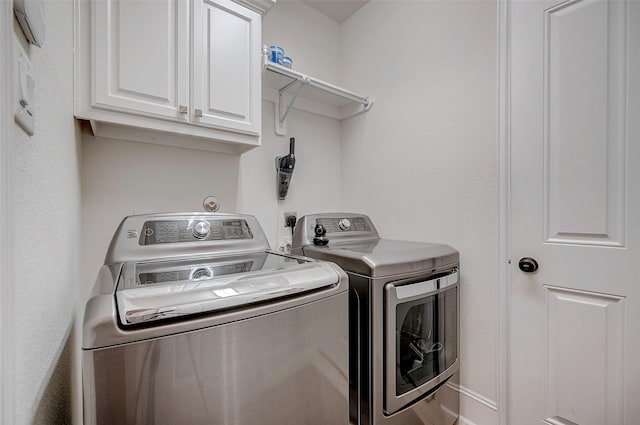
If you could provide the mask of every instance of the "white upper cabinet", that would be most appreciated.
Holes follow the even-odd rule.
[[[75,61],[75,115],[79,118],[89,120],[95,135],[100,136],[230,153],[241,153],[259,144],[261,121],[261,14],[230,0],[76,0]]]
[[[229,128],[258,134],[260,130],[261,75],[260,15],[234,3],[229,0],[195,0],[194,5],[193,37],[194,43],[193,68],[193,113],[195,122],[202,124]]]
[[[128,111],[144,115],[163,117],[187,122],[189,63],[189,30],[188,26],[189,2],[176,0],[145,1],[119,0],[100,0],[92,4],[95,42],[95,98],[92,105],[99,108]]]

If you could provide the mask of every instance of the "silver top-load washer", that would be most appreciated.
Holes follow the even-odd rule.
[[[83,336],[83,391],[85,424],[267,424],[298,423],[313,424],[346,423],[348,416],[348,287],[346,274],[334,264],[271,252],[263,231],[253,216],[234,214],[174,213],[133,216],[124,219],[115,234],[85,310]]]
[[[326,213],[303,216],[297,223],[292,243],[292,253],[336,263],[348,273],[350,290],[350,423],[361,425],[452,425],[458,419],[459,403],[455,385],[459,368],[458,354],[459,350],[459,253],[448,245],[385,239],[381,238],[369,217],[363,214],[343,213]]]

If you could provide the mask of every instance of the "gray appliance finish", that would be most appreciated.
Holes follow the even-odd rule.
[[[459,417],[459,396],[457,390],[459,363],[458,357],[459,345],[459,253],[448,245],[382,239],[368,216],[362,214],[342,213],[326,213],[303,216],[297,223],[292,244],[292,253],[336,263],[348,273],[350,290],[350,423],[360,425],[453,425]]]
[[[348,286],[346,274],[335,264],[273,253],[255,217],[235,214],[173,213],[126,217],[117,229],[85,309],[83,335],[83,391],[85,424],[223,425],[346,424],[348,420]]]

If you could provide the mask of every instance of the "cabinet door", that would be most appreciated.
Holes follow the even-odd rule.
[[[92,106],[100,108],[183,121],[188,121],[189,33],[188,23],[189,15],[189,2],[182,0],[97,0],[92,2],[92,41],[93,45],[92,88]]]
[[[261,56],[260,52],[261,26],[260,15],[228,0],[196,0],[194,4],[193,35],[194,42],[192,92],[192,122],[204,125],[233,130],[250,134],[260,134],[261,72]]]

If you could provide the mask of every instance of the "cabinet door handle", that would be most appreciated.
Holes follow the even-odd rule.
[[[200,109],[195,109],[195,116],[198,117],[202,117],[203,115],[203,111]]]
[[[182,114],[186,114],[188,113],[188,109],[187,106],[181,105],[179,107],[179,113]]]

